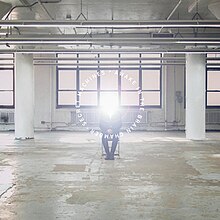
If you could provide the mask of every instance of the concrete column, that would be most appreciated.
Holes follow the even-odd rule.
[[[187,54],[186,57],[186,138],[193,140],[201,140],[205,139],[205,89],[206,75],[205,55],[199,54]]]
[[[15,113],[15,138],[18,139],[27,139],[34,138],[34,86],[33,63],[33,55],[25,54],[16,54],[15,57]]]

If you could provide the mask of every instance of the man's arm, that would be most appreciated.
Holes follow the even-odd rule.
[[[110,124],[106,121],[104,116],[102,114],[100,117],[99,126],[101,130],[103,133],[107,133],[108,129],[112,127],[108,125]]]
[[[112,129],[114,133],[118,133],[120,130],[120,129],[122,126],[121,114],[119,113],[118,113],[114,120],[113,124]]]

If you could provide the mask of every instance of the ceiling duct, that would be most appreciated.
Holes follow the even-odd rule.
[[[151,37],[152,36],[154,38],[174,38],[175,35],[172,33],[152,33]]]
[[[209,4],[208,7],[208,8],[214,16],[218,19],[220,19],[220,2],[216,2],[218,3]]]

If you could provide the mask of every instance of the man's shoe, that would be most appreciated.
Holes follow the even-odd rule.
[[[111,156],[112,155],[107,154],[105,158],[105,160],[110,160]]]
[[[108,159],[113,160],[114,160],[114,154],[109,156],[111,157]]]

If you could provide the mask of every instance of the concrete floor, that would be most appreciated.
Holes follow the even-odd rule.
[[[0,138],[0,220],[10,219],[33,220],[68,219],[81,220],[121,220],[125,219],[135,220],[139,219],[156,220],[178,220],[182,219],[201,220],[220,219],[220,133],[207,133],[207,141],[189,141],[185,139],[184,133],[178,132],[138,132],[124,135],[121,139],[121,157],[113,161],[107,161],[101,158],[100,152],[99,138],[89,133],[57,132],[37,132],[34,140],[15,141],[13,133],[1,132]]]

